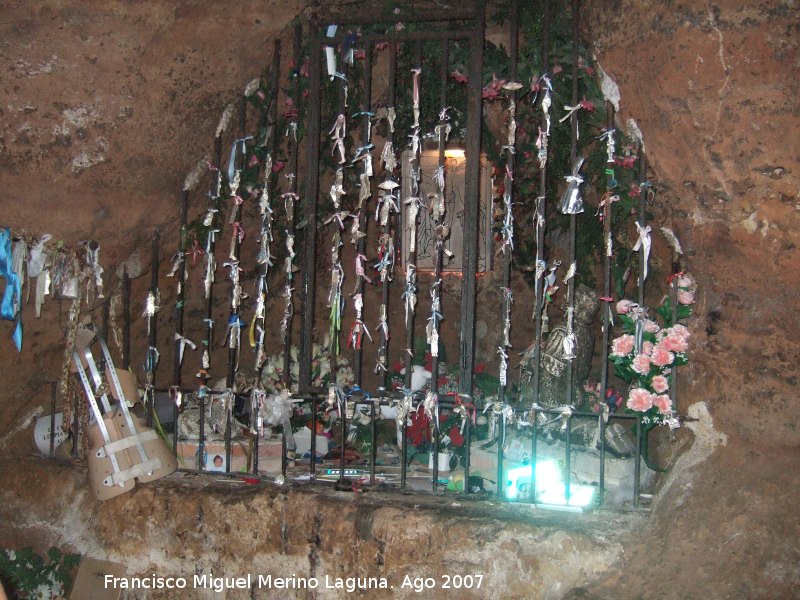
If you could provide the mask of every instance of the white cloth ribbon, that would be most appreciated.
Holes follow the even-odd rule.
[[[651,227],[649,226],[642,227],[637,221],[635,224],[639,235],[638,239],[632,251],[638,251],[642,250],[644,253],[644,267],[642,277],[642,282],[646,281],[648,274],[648,266],[651,247]]]
[[[176,332],[174,335],[174,339],[178,344],[178,365],[182,364],[185,348],[188,345],[192,350],[196,350],[197,348],[196,344],[187,338],[183,336]]]

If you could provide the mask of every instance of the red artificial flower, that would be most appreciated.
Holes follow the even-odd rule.
[[[503,86],[506,82],[506,80],[498,79],[494,73],[492,76],[492,81],[483,88],[482,95],[482,99],[491,101],[498,97]]]
[[[310,72],[310,58],[306,57],[303,64],[300,69],[299,72],[300,76],[304,77],[308,77]]]
[[[461,447],[463,445],[465,438],[461,433],[459,426],[453,425],[448,433],[452,444],[457,447]]]
[[[469,83],[469,79],[467,75],[465,75],[456,69],[450,72],[450,76],[458,83],[465,84]]]
[[[424,442],[428,442],[431,440],[430,431],[430,421],[424,412],[413,411],[410,415],[411,424],[407,426],[406,431],[407,441],[417,448]]]
[[[285,163],[278,161],[277,161],[273,164],[272,169],[272,173],[277,173],[281,171],[284,167]]]

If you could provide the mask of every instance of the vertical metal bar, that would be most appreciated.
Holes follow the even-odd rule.
[[[310,442],[310,474],[312,481],[315,477],[316,467],[316,442],[317,420],[318,401],[316,396],[312,396],[311,400],[312,414],[312,420],[311,418],[312,428]]]
[[[51,383],[51,399],[50,422],[49,456],[50,458],[54,458],[55,448],[55,432],[56,426],[55,421],[56,403],[58,383],[56,380]]]
[[[228,348],[228,359],[226,383],[226,390],[233,395],[232,404],[228,406],[226,413],[225,447],[226,457],[226,473],[230,473],[233,420],[232,414],[235,407],[235,395],[233,391],[238,359],[241,348],[241,339],[236,343],[229,339]],[[238,138],[244,139],[246,130],[247,99],[242,95],[240,99],[240,109],[238,129]],[[238,304],[239,299],[235,297],[239,292],[232,276],[231,287],[231,295],[230,322],[240,319]],[[230,233],[233,237],[233,253],[231,270],[238,269],[241,250],[241,241],[235,229]],[[235,202],[232,222],[239,223],[242,218],[242,202]],[[243,151],[237,158],[236,171],[242,171],[247,161],[247,152]],[[230,336],[234,335],[232,330]]]
[[[566,505],[569,505],[571,494],[570,492],[571,488],[571,442],[572,420],[572,415],[570,414],[566,417],[567,435],[565,446],[565,471],[564,475],[565,493],[565,499]]]
[[[448,40],[444,38],[441,43],[441,55],[440,76],[442,83],[440,90],[440,114],[438,144],[438,168],[442,170],[442,176],[446,186],[445,154],[447,117],[446,113],[447,103],[447,88],[449,55]],[[443,252],[444,240],[440,233],[444,225],[445,214],[441,214],[438,220],[434,223],[435,233],[434,276],[431,289],[432,299],[432,327],[437,337],[439,333],[439,322],[434,312],[435,306],[440,305]],[[438,484],[438,471],[439,441],[440,432],[438,419],[434,421],[433,426],[434,433],[432,467],[433,465],[433,488],[435,492]],[[430,388],[432,394],[438,395],[438,380],[439,362],[438,353],[434,357],[432,351]],[[446,202],[446,188],[441,190],[442,202]]]
[[[602,504],[604,500],[605,485],[606,425],[606,397],[608,386],[608,351],[610,335],[611,287],[612,233],[612,201],[607,197],[603,206],[604,258],[603,283],[603,319],[601,357],[600,401],[604,405],[599,417],[600,442],[599,503]],[[614,108],[607,100],[606,105],[607,118],[606,131],[611,132],[614,127]],[[608,181],[606,195],[610,196],[613,192],[612,184],[613,180],[613,162],[606,168],[611,170]]]
[[[641,465],[641,452],[643,436],[642,433],[642,424],[641,413],[636,413],[636,442],[634,480],[634,507],[639,507],[640,501],[640,487]]]
[[[206,452],[205,447],[205,418],[206,396],[204,392],[198,399],[200,405],[199,418],[199,435],[198,446],[196,454],[196,466],[198,470],[203,471],[205,470],[205,456]]]
[[[471,398],[473,389],[473,377],[475,350],[475,318],[477,279],[476,275],[478,252],[478,219],[480,200],[480,163],[482,104],[482,85],[469,86],[468,98],[464,220],[463,243],[463,254],[460,347],[460,392]],[[483,2],[475,2],[476,14],[474,29],[469,41],[470,55],[468,68],[470,81],[477,82],[482,80],[484,31],[485,27],[485,7]]]
[[[291,358],[292,324],[294,313],[294,300],[292,292],[292,274],[287,272],[286,291],[286,330],[283,342],[283,381],[289,390],[291,386]],[[298,23],[295,28],[293,43],[293,58],[296,70],[293,74],[292,89],[292,98],[293,106],[299,110],[300,102],[300,77],[299,72],[302,59],[302,23]],[[296,194],[298,189],[298,182],[299,146],[290,139],[289,163],[291,169],[290,173],[294,175],[290,180],[290,194]],[[295,196],[290,195],[286,203],[286,234],[290,239],[295,237]],[[277,105],[277,87],[275,88],[276,98],[273,116],[276,129],[277,127],[278,112]],[[274,135],[277,140],[277,130]],[[277,151],[277,141],[274,147]]]
[[[307,145],[305,192],[303,202],[305,223],[303,239],[303,269],[301,299],[301,333],[299,375],[299,389],[301,393],[307,393],[311,385],[312,352],[313,348],[316,259],[317,212],[319,181],[320,111],[320,74],[321,48],[318,36],[318,24],[312,19],[310,29],[310,92],[306,141]]]
[[[510,317],[511,305],[510,284],[511,276],[512,242],[509,238],[509,245],[503,245],[503,290],[501,313],[502,318]],[[511,6],[510,56],[511,66],[511,81],[516,81],[517,75],[518,29],[518,0],[513,0]],[[508,200],[505,204],[505,210],[511,212],[514,195],[513,193],[514,151],[516,142],[507,149],[506,160],[506,173],[504,183],[505,187],[504,194]],[[498,483],[497,487],[498,497],[505,498],[505,478],[503,474],[505,435],[505,416],[503,416],[498,442],[497,475]],[[501,381],[498,390],[498,402],[504,406],[506,399],[506,382]],[[506,345],[506,332],[504,323],[504,332],[501,337],[500,345],[501,361],[505,361]],[[511,111],[509,127],[516,127],[515,109]],[[515,91],[510,91],[510,105],[515,107],[517,95]],[[504,231],[504,236],[513,234]],[[507,220],[510,215],[504,215]]]
[[[647,226],[646,204],[648,187],[647,174],[647,161],[643,145],[640,145],[639,154],[639,163],[640,199],[638,213],[638,223],[642,229]],[[645,306],[645,282],[644,275],[646,267],[645,253],[643,248],[639,253],[638,299],[639,306]]]
[[[372,402],[370,405],[370,415],[371,435],[370,458],[370,485],[375,485],[376,465],[377,452],[376,445],[377,430],[376,413],[376,403]]]
[[[157,356],[157,339],[158,311],[150,319],[150,323],[149,344],[146,361],[147,369],[147,380],[146,417],[147,425],[151,428],[153,420],[153,416],[155,409],[155,376],[158,363]],[[159,297],[158,283],[159,275],[159,259],[160,231],[156,229],[153,235],[152,244],[151,267],[151,291],[156,299]]]
[[[176,274],[178,281],[176,304],[176,334],[182,337],[184,333],[184,310],[185,296],[186,262],[185,255],[186,247],[188,203],[189,190],[183,190],[180,201],[179,216],[179,235],[178,254],[180,262],[180,266]],[[174,363],[172,385],[179,388],[182,383],[181,355],[182,339],[176,339],[175,344]]]
[[[286,425],[282,426],[281,449],[281,472],[285,480],[287,472],[288,463],[287,450],[287,440],[286,435],[285,426]]]
[[[382,371],[380,386],[384,389],[389,389],[389,342],[388,331],[381,328],[381,343],[379,351],[379,363],[385,367]],[[396,72],[396,43],[390,42],[388,96],[387,105],[394,110],[396,88],[395,84]],[[400,213],[398,210],[397,219],[393,220],[389,217],[384,233],[390,235],[392,239],[391,246],[394,250],[395,254],[392,259],[393,266],[398,245],[398,234]],[[382,285],[382,306],[388,321],[391,283],[391,274]],[[387,143],[391,143],[394,149],[394,135],[387,123],[386,134]],[[386,180],[394,180],[394,173],[385,173]],[[398,206],[403,206],[399,201]]]
[[[673,412],[677,414],[678,391],[677,387],[678,383],[677,371],[677,367],[672,367],[670,375],[670,391],[671,407]],[[677,278],[672,278],[670,294],[672,307],[672,325],[674,326],[678,321],[678,314],[677,291],[678,287]],[[673,264],[673,273],[677,273],[681,270],[679,264]]]
[[[73,440],[71,451],[71,455],[73,459],[78,458],[78,437],[80,426],[78,408],[79,399],[78,395],[74,395],[72,399],[73,404],[72,408],[73,422],[72,426]]]
[[[579,55],[578,51],[579,41],[579,0],[572,0],[572,11],[571,15],[572,23],[572,87],[571,106],[578,104],[578,61]],[[577,111],[573,111],[570,117],[571,135],[570,158],[570,169],[577,159],[578,125]],[[576,264],[576,251],[577,219],[575,214],[570,214],[569,255],[569,268]],[[574,399],[574,359],[568,359],[566,366],[567,393],[566,404],[572,406]],[[577,274],[569,279],[567,300],[568,310],[568,327],[571,332],[573,315],[575,303],[575,284]]]
[[[394,109],[397,93],[397,42],[391,41],[389,45],[389,95],[388,102],[390,107]],[[406,423],[402,423],[400,430],[400,485],[401,490],[406,488],[406,470],[408,466],[408,440],[406,436]],[[398,201],[399,210],[395,220],[393,235],[396,259],[404,237],[399,233],[403,222],[402,215],[402,202]],[[408,360],[406,360],[406,373],[404,385],[406,389],[410,389],[411,375],[408,370]],[[384,303],[387,307],[388,315],[389,286],[384,284]],[[384,355],[387,365],[389,360],[389,343],[386,339]],[[389,374],[385,372],[383,380],[385,389],[389,387]],[[394,133],[387,128],[387,138],[394,144]]]
[[[506,479],[504,476],[504,450],[506,430],[506,423],[505,416],[501,414],[499,426],[499,433],[497,443],[497,482],[496,493],[499,498],[505,498]]]
[[[179,395],[182,382],[182,355],[181,348],[183,347],[185,288],[187,267],[185,254],[186,250],[187,237],[188,201],[189,191],[184,189],[181,196],[179,212],[179,245],[178,249],[180,264],[177,275],[178,281],[176,304],[176,335],[181,337],[175,340],[175,348],[172,383],[175,393]],[[172,439],[173,453],[177,455],[178,427],[178,404],[173,400],[172,409],[173,434]]]
[[[502,316],[510,315],[511,305],[510,286],[512,262],[511,246],[503,245],[503,291],[501,311]],[[510,76],[511,81],[517,80],[518,26],[518,0],[513,0],[511,5],[510,56],[511,65]],[[515,154],[516,142],[506,152],[506,174],[504,179],[505,193],[509,199],[505,210],[511,211],[514,197],[513,188],[514,181],[513,176],[515,164]],[[498,400],[501,404],[505,403],[506,390],[507,386],[501,383],[498,389]],[[509,91],[511,105],[515,106],[517,95],[516,91]],[[501,336],[501,351],[505,353],[505,341]],[[516,122],[516,115],[513,111],[509,117]],[[516,123],[509,123],[509,127],[516,127]]]
[[[281,52],[281,41],[277,38],[274,42],[270,80],[270,98],[267,111],[262,114],[261,125],[272,128],[272,136],[270,144],[269,154],[271,161],[277,156],[278,138],[277,126]],[[259,330],[256,340],[255,354],[256,358],[256,385],[258,390],[263,392],[262,374],[266,359],[264,345],[265,309],[260,316],[256,315],[256,325]],[[251,429],[257,433],[251,437],[252,451],[252,473],[257,475],[259,468],[259,448],[261,432],[258,427],[258,407],[254,405],[253,398],[251,394],[251,407],[250,421]],[[256,294],[266,303],[269,271],[269,255],[261,266]],[[264,181],[271,203],[274,198],[277,186],[275,173],[270,170],[265,173]],[[284,381],[290,390],[289,368],[284,357]],[[266,229],[267,225],[266,221],[268,217],[265,212],[262,222],[261,236],[267,235]],[[293,221],[287,214],[287,230],[293,226]],[[286,328],[288,338],[290,328],[290,319],[287,317]],[[296,177],[290,179],[290,185],[295,186]],[[288,344],[284,344],[284,352],[287,352]],[[269,216],[269,227],[273,224]],[[266,241],[268,249],[270,242]]]
[[[127,273],[127,269],[124,268],[122,283],[123,324],[122,368],[126,370],[130,369],[131,359],[131,340],[130,336],[131,320],[131,308],[130,304],[131,296],[131,280]]]
[[[222,139],[221,135],[214,139],[214,165],[212,169],[215,179],[212,191],[209,192],[209,211],[216,211],[219,201],[219,196],[221,192],[221,179]],[[213,339],[213,302],[214,282],[210,281],[205,309],[205,334],[202,342],[203,350],[202,357],[207,355],[210,361]],[[211,232],[214,227],[213,221],[207,234],[206,245],[207,260],[214,261],[216,242]],[[201,385],[205,385],[210,377],[210,366],[201,361]]]
[[[363,95],[359,110],[364,113],[361,131],[361,141],[362,145],[370,144],[371,120],[369,113],[371,109],[371,96],[373,48],[369,46],[365,49],[364,70]],[[369,208],[368,204],[370,197],[358,211],[357,215],[358,223],[358,230],[365,235],[357,240],[357,255],[365,255],[369,218]],[[353,368],[355,385],[360,387],[362,383],[363,353],[359,343],[354,350],[354,363]],[[358,277],[355,293],[363,295],[365,287],[363,278]]]
[[[109,330],[110,310],[110,301],[106,299],[102,306],[102,319],[101,332],[103,339],[108,339]]]
[[[405,357],[405,388],[410,390],[413,365],[413,352],[415,348],[415,327],[416,323],[415,312],[411,312],[408,316],[406,324],[407,331],[406,346],[407,351]],[[411,176],[411,197],[419,197],[419,182],[414,175],[420,168],[420,158],[418,154],[411,157],[411,168],[409,169]],[[422,69],[421,42],[417,41],[414,48],[414,52],[413,69]],[[414,251],[409,251],[407,260],[408,264],[416,266],[417,259],[416,242],[414,245]],[[409,223],[405,225],[411,227],[411,235],[417,236],[416,225]]]
[[[341,434],[340,459],[339,487],[342,488],[345,486],[345,451],[347,439],[347,414],[346,401],[343,406],[344,410],[340,408]]]
[[[531,457],[531,468],[530,499],[531,503],[536,503],[536,475],[537,455],[538,417],[536,408],[532,407],[530,414],[532,426]]]
[[[470,474],[470,463],[472,435],[471,428],[471,419],[467,414],[465,430],[465,440],[464,442],[465,446],[464,467],[464,490],[468,492],[470,488],[469,484]],[[474,407],[474,402],[470,402],[471,403]]]
[[[536,276],[534,290],[534,327],[535,331],[533,356],[534,360],[532,379],[532,406],[536,405],[539,399],[541,350],[543,330],[543,324],[542,317],[545,306],[544,287],[544,251],[545,217],[547,182],[546,160],[544,166],[540,169],[539,178],[539,193],[536,206],[536,216],[534,222],[536,234]],[[542,73],[546,74],[549,68],[550,10],[550,0],[542,0],[543,7]],[[548,117],[543,112],[541,124],[542,131],[547,131],[548,125]]]

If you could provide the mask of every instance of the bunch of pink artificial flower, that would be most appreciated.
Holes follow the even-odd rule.
[[[629,410],[648,414],[657,423],[673,416],[674,408],[670,392],[670,375],[673,369],[687,363],[687,353],[691,334],[686,326],[675,321],[686,318],[692,314],[696,284],[691,275],[682,274],[675,279],[677,304],[674,308],[668,296],[655,311],[661,318],[663,325],[648,317],[648,308],[641,307],[629,300],[620,300],[615,308],[621,322],[623,333],[612,340],[610,358],[614,365],[616,375],[630,385],[626,405]]]

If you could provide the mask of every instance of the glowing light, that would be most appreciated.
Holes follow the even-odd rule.
[[[452,159],[461,158],[465,158],[465,150],[462,148],[446,148],[444,152],[445,158],[454,158]]]
[[[576,484],[570,484],[570,497],[568,503],[566,497],[566,489],[559,466],[553,461],[536,462],[535,476],[537,496],[536,503],[576,507],[585,507],[592,503],[595,491],[595,487]],[[508,470],[506,495],[507,499],[516,499],[520,493],[529,489],[533,470],[531,464]]]

